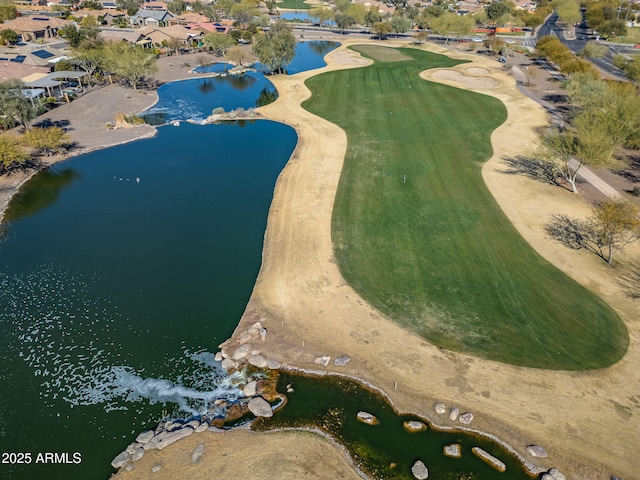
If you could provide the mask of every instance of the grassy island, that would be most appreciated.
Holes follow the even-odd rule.
[[[606,303],[538,255],[515,230],[486,187],[481,176],[482,164],[492,155],[490,133],[506,120],[507,113],[503,103],[491,97],[423,80],[418,73],[429,68],[445,68],[461,63],[444,56],[415,49],[393,49],[375,46],[354,48],[375,61],[368,67],[330,72],[308,79],[307,84],[313,94],[303,107],[343,128],[347,132],[348,148],[333,212],[332,237],[336,258],[343,276],[365,300],[405,328],[415,332],[437,346],[509,364],[538,368],[576,370],[604,368],[613,364],[625,354],[630,338],[622,321]]]

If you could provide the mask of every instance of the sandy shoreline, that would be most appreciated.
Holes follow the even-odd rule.
[[[426,71],[422,77],[496,96],[507,105],[507,122],[493,133],[494,156],[483,166],[483,177],[493,195],[524,238],[546,259],[601,296],[621,315],[630,332],[629,353],[612,368],[590,372],[557,372],[513,367],[441,350],[396,326],[367,304],[344,282],[334,261],[330,233],[331,210],[346,148],[346,136],[341,129],[303,110],[299,105],[309,94],[303,81],[319,71],[271,78],[278,89],[279,100],[259,110],[266,117],[295,126],[299,138],[298,145],[278,180],[268,220],[262,266],[250,302],[236,332],[242,331],[259,318],[264,318],[269,334],[260,347],[264,354],[289,365],[316,371],[315,356],[348,354],[353,360],[345,367],[329,366],[321,372],[335,371],[365,380],[383,390],[398,410],[423,416],[438,425],[451,426],[455,423],[435,414],[431,405],[437,400],[474,413],[473,428],[497,436],[526,459],[525,445],[542,444],[549,452],[549,458],[538,462],[541,468],[558,467],[572,479],[606,479],[612,474],[629,479],[638,478],[635,445],[640,438],[640,383],[638,337],[639,305],[625,296],[610,269],[585,253],[567,250],[546,238],[542,226],[553,212],[577,216],[586,214],[589,208],[581,198],[551,186],[501,172],[504,159],[527,151],[548,119],[544,109],[517,91],[514,80],[492,60],[428,45],[429,50],[474,62],[451,68],[459,74],[435,75]],[[197,471],[221,473],[231,463],[235,470],[248,456],[235,458],[235,452],[259,451],[269,458],[292,452],[286,460],[253,463],[250,478],[267,478],[259,474],[298,465],[317,449],[313,462],[336,461],[334,478],[358,478],[340,452],[308,434],[273,433],[265,443],[265,434],[228,432],[223,438],[210,434],[206,440],[212,452],[233,444],[226,455],[207,456]],[[79,103],[91,94],[49,113],[53,120],[77,115],[77,121],[70,121],[72,138],[88,149],[102,148],[156,133],[149,126],[107,131],[102,116],[106,111],[131,113],[143,110],[154,95],[137,94],[128,89],[119,92],[111,86],[101,90],[109,107],[121,100],[124,110],[100,109]],[[132,471],[118,474],[127,478],[146,478],[155,461],[164,466],[153,478],[172,478],[171,465],[178,466],[196,439],[195,435],[161,452],[148,452]],[[320,71],[358,66],[355,54],[343,50],[349,41],[328,56],[328,66]],[[0,178],[0,205],[6,205],[11,192],[26,179]],[[167,65],[160,75],[188,75],[177,65]],[[487,77],[493,81],[467,81],[464,77]],[[328,478],[321,469],[307,478]],[[140,100],[142,108],[132,106]]]

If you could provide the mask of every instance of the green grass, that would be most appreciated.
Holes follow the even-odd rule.
[[[314,8],[314,6],[304,2],[303,0],[282,0],[277,3],[277,7],[281,9],[293,9],[302,10]]]
[[[345,278],[364,299],[404,327],[445,348],[511,364],[541,368],[574,370],[602,368],[613,364],[625,354],[629,340],[625,325],[607,304],[544,260],[523,240],[495,202],[481,178],[481,166],[491,155],[490,133],[506,119],[506,108],[495,98],[421,80],[417,73],[427,68],[452,66],[458,62],[447,57],[412,49],[401,50],[413,60],[393,63],[377,62],[368,67],[325,73],[306,81],[313,94],[304,107],[342,127],[348,134],[348,149],[333,211],[332,236],[338,265]]]

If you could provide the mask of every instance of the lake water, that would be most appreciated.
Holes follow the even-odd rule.
[[[218,364],[212,358],[218,344],[230,336],[247,303],[260,265],[264,230],[275,181],[297,143],[294,130],[282,124],[261,120],[201,126],[187,123],[159,128],[156,137],[76,157],[36,175],[11,202],[0,241],[0,379],[4,387],[0,404],[0,452],[60,453],[70,464],[0,465],[0,479],[28,480],[36,478],[101,479],[109,477],[111,460],[142,430],[154,426],[163,415],[189,416],[200,411],[218,397],[234,398],[238,391],[226,385]],[[253,104],[271,84],[256,74],[248,87],[233,79],[212,82],[213,89],[202,78],[163,86],[156,110],[166,120],[200,118],[221,101],[230,109]],[[344,402],[318,381],[310,382],[309,393],[318,387],[326,402]],[[327,45],[323,42],[313,48],[305,41],[304,54],[324,55]],[[292,401],[289,415],[302,417],[298,406],[308,403]],[[222,93],[236,100],[213,98]]]
[[[217,389],[218,367],[211,361],[218,344],[230,336],[247,302],[260,265],[263,237],[274,184],[297,142],[293,128],[266,120],[252,123],[199,126],[187,124],[160,128],[156,137],[74,158],[35,177],[12,203],[0,248],[0,347],[0,378],[5,386],[0,407],[1,451],[56,452],[81,452],[82,464],[61,467],[33,466],[13,469],[0,465],[0,478],[59,478],[107,478],[110,460],[141,430],[159,421],[163,408],[177,414],[197,411],[207,403],[193,399],[193,390],[210,393]]]

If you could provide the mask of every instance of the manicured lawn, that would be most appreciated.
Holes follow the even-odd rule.
[[[628,346],[628,333],[622,321],[608,305],[544,260],[530,248],[503,214],[481,179],[481,164],[491,156],[490,133],[506,119],[506,108],[494,98],[425,81],[418,77],[419,71],[432,67],[447,67],[458,63],[450,58],[413,49],[401,50],[413,60],[375,63],[369,67],[325,73],[306,81],[314,94],[304,107],[342,127],[347,132],[349,145],[334,207],[332,236],[338,265],[346,280],[371,304],[408,329],[445,348],[511,364],[542,368],[575,370],[603,368],[622,358]],[[382,51],[366,51],[379,59]]]
[[[309,9],[313,8],[313,5],[308,4],[301,0],[282,0],[277,3],[277,7],[283,9],[295,9],[300,10]]]

